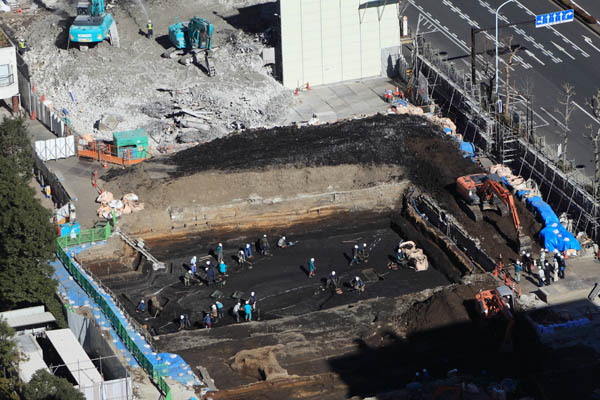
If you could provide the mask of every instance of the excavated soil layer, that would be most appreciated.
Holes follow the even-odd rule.
[[[272,169],[278,169],[278,175],[285,176],[285,167],[292,170],[320,167],[334,167],[361,166],[373,169],[398,167],[396,176],[389,172],[382,180],[370,184],[397,182],[406,179],[430,194],[460,222],[472,236],[480,240],[482,248],[493,258],[503,257],[505,262],[516,257],[516,234],[511,217],[502,217],[494,212],[484,212],[485,220],[479,223],[472,221],[457,204],[454,187],[456,178],[467,174],[481,172],[481,167],[460,155],[455,141],[442,135],[440,128],[419,117],[395,115],[379,116],[333,124],[300,128],[282,127],[265,130],[252,130],[222,138],[178,153],[170,157],[157,158],[126,170],[111,170],[103,177],[109,189],[122,192],[137,191],[143,198],[151,198],[153,208],[162,212],[175,201],[192,204],[196,201],[201,204],[208,195],[201,186],[193,187],[193,180],[223,172],[268,172]],[[228,183],[227,174],[219,175],[222,186],[230,191],[229,199],[243,198],[241,186],[254,188],[258,193],[265,188],[271,188],[272,181],[256,178],[241,185]],[[517,205],[524,233],[532,238],[536,236],[541,227],[522,203]],[[303,193],[303,181],[297,181],[293,190],[287,187],[285,193]],[[361,181],[355,188],[369,187],[369,183]],[[180,181],[185,183],[185,190],[177,185]],[[161,179],[149,179],[157,175],[166,177]]]

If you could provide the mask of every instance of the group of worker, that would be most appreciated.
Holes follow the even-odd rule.
[[[560,279],[564,279],[565,275],[566,263],[564,255],[560,253],[557,249],[554,249],[552,259],[548,260],[547,257],[548,249],[543,248],[540,253],[539,260],[534,260],[530,252],[522,251],[520,260],[516,260],[514,265],[515,279],[516,283],[520,283],[522,270],[533,276],[533,275],[537,274],[538,282],[539,287],[550,285]],[[537,267],[537,271],[533,270]]]
[[[369,249],[366,242],[362,244],[364,245],[360,246],[358,244],[354,245],[353,249],[352,250],[352,258],[350,262],[349,261],[349,266],[351,266],[356,263],[357,264],[362,262],[367,263],[368,263],[369,253]]]
[[[206,275],[202,278],[209,287],[219,279],[227,276],[227,266],[225,262],[223,243],[219,243],[211,254],[214,258],[207,260],[204,269]],[[245,300],[239,299],[230,310],[233,318],[236,322],[240,322],[243,315],[245,321],[253,321],[253,315],[256,311],[257,299],[255,292],[251,292],[250,296]],[[210,306],[210,310],[204,313],[201,323],[204,328],[211,328],[213,324],[224,318],[224,305],[218,300]],[[190,286],[193,280],[201,279],[198,266],[198,256],[193,256],[189,262],[189,267],[183,276],[184,286]],[[247,263],[251,264],[249,260],[253,258],[253,245],[246,242],[235,254],[232,258],[237,259],[239,265],[243,266]],[[363,262],[368,262],[369,250],[368,244],[363,242],[362,246],[354,245],[353,250],[353,255],[350,265]],[[270,245],[267,235],[265,234],[256,241],[255,250],[265,256],[270,255]],[[329,288],[335,291],[340,290],[340,280],[335,271],[331,271],[325,282],[325,289]],[[355,292],[361,293],[365,291],[365,283],[359,276],[355,276],[345,285]],[[317,269],[314,257],[307,260],[307,272],[308,278],[314,278]],[[287,240],[286,236],[281,236],[277,241],[277,247],[283,249],[295,245],[298,241],[292,242]],[[179,320],[179,330],[191,327],[190,319],[188,314],[181,314]],[[136,312],[145,312],[147,308],[143,298],[136,307]],[[399,259],[403,253],[399,248]]]
[[[206,266],[203,268],[206,274],[205,283],[209,286],[215,283],[220,279],[222,279],[227,276],[227,266],[224,261],[223,254],[223,248],[220,242],[215,252],[217,262],[217,266],[210,260],[206,261]],[[190,261],[190,265],[183,277],[184,285],[189,287],[194,279],[199,279],[197,264],[197,257],[194,255]]]
[[[395,89],[386,89],[383,96],[385,102],[390,103],[394,100],[397,99],[404,99],[405,97],[403,92],[401,89],[400,91],[398,87],[395,87]]]

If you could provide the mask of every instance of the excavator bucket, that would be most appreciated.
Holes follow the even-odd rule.
[[[520,230],[518,233],[518,238],[519,244],[518,242],[519,248],[519,254],[523,251],[527,252],[531,252],[532,250],[532,240],[526,235],[524,235]]]

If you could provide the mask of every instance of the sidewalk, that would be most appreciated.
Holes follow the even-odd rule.
[[[285,124],[299,123],[309,121],[314,115],[322,122],[334,122],[341,119],[349,118],[355,115],[385,113],[390,105],[383,100],[384,91],[400,85],[390,78],[371,78],[367,79],[315,86],[309,90],[301,90],[296,97],[296,102],[288,114]],[[404,91],[404,87],[399,87]]]

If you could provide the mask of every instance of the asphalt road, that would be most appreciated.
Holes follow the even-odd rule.
[[[599,88],[600,38],[576,20],[572,22],[543,28],[536,28],[533,22],[526,23],[499,30],[499,41],[506,40],[512,36],[512,46],[520,45],[523,50],[519,51],[511,75],[511,84],[521,94],[527,94],[527,86],[533,97],[536,133],[546,138],[546,143],[555,146],[561,142],[564,119],[555,109],[565,109],[559,102],[564,92],[561,86],[567,82],[574,86],[576,94],[574,98],[575,107],[569,125],[568,158],[584,168],[587,175],[593,175],[593,150],[587,126],[600,127],[600,122],[591,116],[588,104],[590,98]],[[444,54],[448,62],[453,62],[456,68],[470,72],[470,54],[471,28],[493,28],[495,24],[495,10],[504,0],[440,0],[425,0],[408,0],[410,5],[406,11],[414,33],[420,13],[428,20],[420,25],[420,32],[425,33],[424,37]],[[513,23],[534,20],[535,15],[558,11],[559,7],[551,1],[529,0],[519,0],[504,6],[500,13],[499,24]],[[481,60],[489,63],[489,68],[494,71],[494,29],[478,34],[478,50],[482,53]],[[579,4],[589,11],[600,15],[600,3],[593,0],[579,0]],[[500,95],[504,94],[505,63],[501,59],[500,68]]]
[[[592,15],[598,19],[599,17],[600,19],[600,2],[597,0],[579,0],[571,2],[574,4],[585,11],[589,14]],[[600,24],[600,21],[597,21],[598,24]]]

